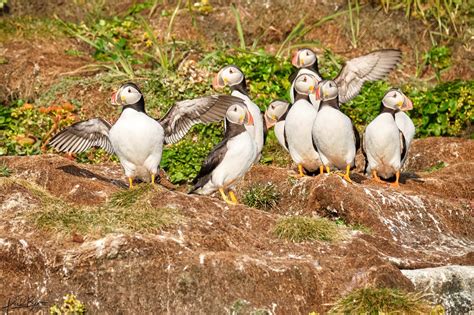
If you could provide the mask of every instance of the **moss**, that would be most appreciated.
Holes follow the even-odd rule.
[[[279,219],[275,226],[273,232],[278,238],[289,240],[293,242],[312,241],[316,240],[327,241],[333,241],[341,238],[343,233],[343,229],[338,227],[334,222],[324,218],[314,218],[302,216],[291,216]]]
[[[329,313],[332,314],[391,314],[429,314],[433,310],[429,303],[425,301],[422,294],[418,293],[408,293],[396,289],[384,288],[363,288],[354,291],[338,301]]]

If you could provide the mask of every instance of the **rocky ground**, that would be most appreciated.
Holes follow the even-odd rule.
[[[297,179],[292,178],[293,170],[264,166],[255,166],[238,188],[240,198],[253,184],[270,182],[277,186],[282,197],[277,205],[267,212],[241,205],[229,207],[217,197],[198,197],[158,185],[142,195],[140,185],[136,189],[138,199],[132,199],[126,206],[126,213],[137,213],[148,207],[157,213],[167,208],[172,215],[171,222],[155,230],[125,229],[118,227],[107,230],[101,227],[112,223],[100,221],[95,230],[65,229],[74,218],[74,213],[101,213],[115,197],[126,190],[121,169],[117,164],[92,165],[78,164],[58,155],[47,155],[27,157],[1,157],[0,164],[5,164],[12,174],[8,177],[0,177],[0,276],[3,288],[0,292],[0,306],[9,305],[12,310],[45,310],[67,293],[74,292],[91,313],[150,312],[220,314],[238,309],[245,313],[264,309],[276,314],[324,312],[340,297],[356,288],[371,286],[438,292],[436,286],[442,287],[444,293],[431,296],[435,303],[441,303],[453,314],[472,311],[472,297],[465,292],[473,289],[474,241],[473,218],[474,140],[448,138],[430,138],[414,141],[399,190],[375,183],[358,172],[353,173],[354,185],[348,184],[335,174]],[[336,240],[295,243],[277,238],[273,232],[276,223],[283,215],[321,216],[345,221]],[[431,286],[416,278],[416,273],[448,265],[459,265],[464,278],[453,285],[449,275]],[[460,297],[455,304],[449,296]],[[49,217],[37,216],[41,212],[48,213]],[[63,222],[55,225],[54,219]]]

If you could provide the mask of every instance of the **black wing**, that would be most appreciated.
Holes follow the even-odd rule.
[[[404,135],[402,131],[400,129],[399,131],[400,137],[401,153],[401,157],[400,161],[404,161],[404,160],[406,156],[408,151],[407,149],[406,140]]]
[[[361,140],[360,135],[357,129],[353,123],[352,125],[355,138],[356,150],[356,152],[360,149],[361,145]]]
[[[112,145],[109,139],[109,132],[111,125],[106,121],[100,118],[94,118],[92,119],[75,123],[60,132],[53,137],[49,143],[49,145],[61,152],[80,153],[92,147],[99,147],[104,149],[111,155],[114,151]]]
[[[345,103],[349,101],[353,98],[358,95],[365,81],[375,81],[383,78],[391,72],[401,60],[401,53],[399,50],[389,49],[372,52],[366,55],[349,60],[335,79],[339,92],[339,99],[341,103]]]
[[[209,180],[211,175],[214,170],[222,161],[227,151],[227,143],[229,138],[225,137],[223,141],[222,141],[212,150],[204,161],[198,175],[194,178],[192,182],[194,185],[189,192],[189,194],[200,188],[204,186]]]
[[[193,125],[200,123],[207,123],[220,121],[224,119],[228,108],[234,104],[238,104],[245,106],[244,100],[230,95],[216,95],[212,96],[208,96],[195,99],[177,102],[166,114],[166,115],[159,120],[165,131],[165,143],[175,143],[184,137]]]

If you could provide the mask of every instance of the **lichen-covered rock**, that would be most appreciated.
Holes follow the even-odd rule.
[[[368,286],[399,288],[410,291],[417,287],[399,270],[453,265],[474,265],[474,239],[472,201],[472,190],[474,159],[472,140],[455,140],[459,162],[446,152],[439,156],[446,160],[446,167],[428,172],[409,170],[402,175],[402,188],[396,189],[374,183],[359,173],[353,173],[354,185],[349,185],[335,174],[297,179],[291,177],[293,170],[255,165],[237,189],[241,198],[251,185],[273,183],[280,197],[276,206],[266,212],[241,205],[229,207],[218,198],[192,195],[158,186],[144,195],[139,188],[122,198],[132,198],[124,203],[130,205],[104,217],[117,193],[127,192],[119,165],[82,165],[56,155],[0,158],[0,162],[12,170],[13,176],[0,179],[0,281],[7,284],[0,288],[0,305],[10,305],[32,311],[46,309],[48,305],[59,302],[66,293],[74,292],[91,313],[191,313],[224,313],[242,307],[249,311],[266,310],[276,314],[326,312],[337,299],[355,289]],[[295,243],[277,238],[273,230],[279,219],[288,215],[322,216],[344,222],[345,226],[338,228],[341,235],[335,242],[307,241]],[[160,209],[173,209],[170,213],[176,215],[172,224],[145,231],[140,230],[140,222],[129,222],[125,227],[115,222],[143,209],[151,209],[153,215],[158,215]],[[436,159],[429,157],[446,145],[446,139],[415,140],[411,154],[430,161]],[[417,151],[418,147],[430,149]]]
[[[429,298],[435,303],[443,306],[447,314],[472,314],[474,311],[474,266],[463,266],[454,265],[441,267],[410,270],[402,270],[402,273],[410,279],[414,284],[416,289],[429,294]]]

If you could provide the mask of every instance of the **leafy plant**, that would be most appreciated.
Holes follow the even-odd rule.
[[[63,297],[63,305],[59,306],[55,304],[50,309],[50,314],[53,315],[79,315],[84,314],[86,313],[86,309],[83,303],[79,300],[77,298],[74,294],[67,294],[67,295]]]
[[[449,68],[451,64],[451,52],[449,48],[445,46],[433,46],[424,56],[424,62],[426,66],[431,66],[435,72],[436,77],[439,82],[441,79],[441,72]]]
[[[332,241],[341,237],[341,232],[335,223],[325,218],[316,218],[301,216],[290,216],[279,219],[274,227],[273,232],[278,238],[285,239],[296,243],[306,241],[312,241],[316,240],[327,241]]]
[[[248,206],[267,211],[277,206],[277,204],[281,197],[277,187],[273,183],[269,182],[264,184],[258,183],[251,186],[244,194],[243,199],[243,203]]]
[[[352,292],[338,301],[329,312],[331,314],[413,314],[429,314],[433,309],[421,293],[408,293],[396,289],[384,288],[362,288]]]

